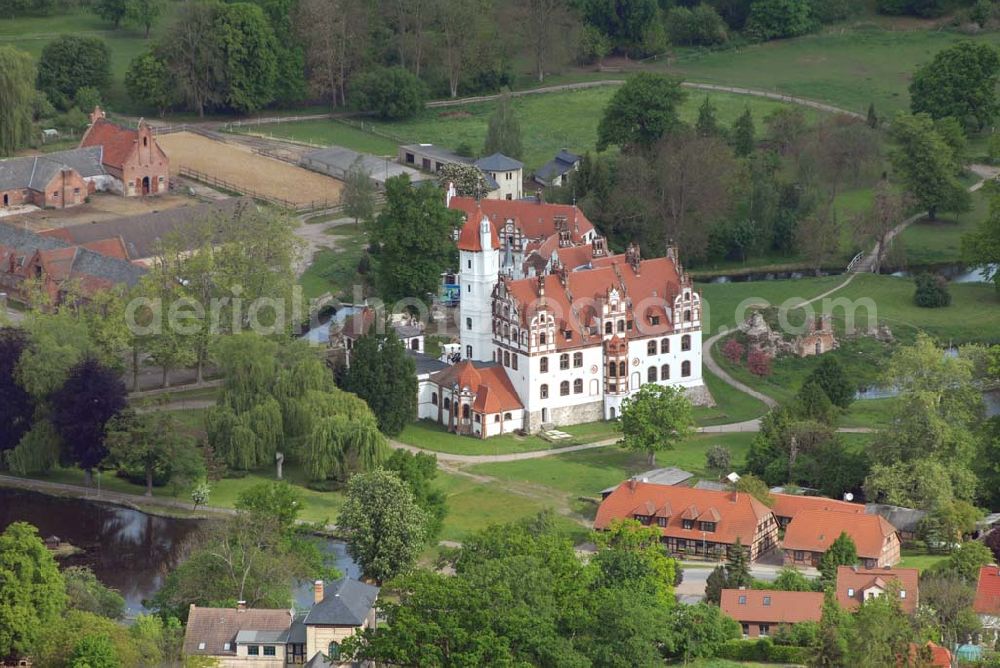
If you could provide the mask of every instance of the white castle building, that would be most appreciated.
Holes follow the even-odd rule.
[[[482,200],[449,196],[448,207],[464,211],[466,219],[458,237],[460,264],[460,323],[463,360],[451,368],[433,374],[420,387],[418,416],[443,423],[454,431],[483,438],[517,430],[533,432],[547,427],[618,418],[623,400],[647,382],[684,387],[695,403],[712,402],[701,376],[701,299],[681,264],[676,247],[669,247],[665,257],[643,260],[636,245],[620,256],[611,254],[589,220],[576,207],[528,201]]]

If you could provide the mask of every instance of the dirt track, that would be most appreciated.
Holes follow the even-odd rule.
[[[314,201],[325,200],[338,203],[343,184],[338,180],[277,160],[254,153],[247,147],[213,140],[207,137],[188,132],[159,135],[157,141],[169,155],[172,174],[177,174],[182,166],[205,173],[218,179],[234,184],[242,189],[304,205]]]

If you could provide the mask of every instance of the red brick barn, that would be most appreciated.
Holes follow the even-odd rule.
[[[98,106],[91,115],[91,124],[81,140],[81,147],[99,146],[103,148],[103,164],[108,173],[118,181],[117,188],[123,196],[144,196],[167,192],[169,185],[169,158],[158,144],[150,126],[140,119],[137,129],[127,128],[108,121],[103,112]]]

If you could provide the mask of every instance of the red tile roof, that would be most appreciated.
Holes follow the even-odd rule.
[[[723,589],[721,593],[720,607],[722,612],[739,622],[759,622],[775,624],[793,624],[806,621],[820,621],[824,594],[817,592],[800,592],[769,590]]]
[[[807,509],[799,511],[788,525],[782,545],[785,550],[800,550],[820,553],[825,552],[841,533],[847,533],[853,540],[860,558],[877,559],[881,556],[885,541],[896,532],[895,528],[880,516],[818,509]]]
[[[482,364],[478,367],[471,360],[465,360],[431,375],[430,380],[442,387],[451,387],[457,384],[462,389],[468,388],[474,395],[472,410],[482,414],[492,414],[522,409],[523,407],[513,386],[503,367],[495,364]]]
[[[781,517],[794,518],[799,511],[816,509],[856,513],[865,513],[865,505],[853,503],[822,497],[774,493],[770,496],[776,501],[772,506],[772,510],[776,516]]]
[[[854,566],[839,566],[837,570],[836,594],[839,605],[848,610],[854,610],[860,606],[864,597],[864,590],[874,586],[884,590],[893,581],[898,582],[901,593],[906,593],[900,597],[900,606],[907,613],[915,613],[919,600],[919,570],[915,568],[879,568],[867,569]],[[853,590],[853,595],[849,595],[849,590]]]
[[[97,240],[80,244],[83,247],[106,256],[113,257],[124,260],[129,260],[129,254],[121,237]]]
[[[632,519],[637,514],[668,518],[666,527],[660,527],[654,522],[652,526],[659,528],[662,535],[688,539],[708,540],[713,542],[731,544],[739,538],[744,546],[752,545],[759,524],[768,521],[771,515],[770,510],[758,500],[746,493],[726,492],[660,485],[631,480],[621,483],[599,506],[594,524],[595,529],[606,529],[614,519]],[[704,513],[717,514],[719,518],[715,531],[706,533],[697,528],[683,529],[682,518],[700,517]],[[683,508],[681,515],[675,513]]]
[[[977,614],[1000,616],[1000,568],[996,565],[981,566],[977,585],[976,594],[973,604],[973,609]]]
[[[930,667],[935,668],[952,668],[953,665],[951,652],[946,648],[939,645],[929,640],[926,644],[930,651]],[[925,665],[920,660],[918,645],[915,643],[909,643],[909,661],[906,665]],[[899,666],[904,665],[900,659]]]
[[[94,146],[103,146],[103,152],[102,162],[106,165],[122,170],[124,165],[138,145],[138,131],[123,127],[99,117],[87,131],[81,142],[81,147]]]
[[[579,241],[594,228],[583,212],[573,205],[567,205],[540,203],[535,200],[504,200],[486,199],[478,201],[469,197],[451,197],[449,207],[464,212],[468,218],[473,218],[479,209],[498,227],[508,220],[513,220],[515,224],[528,239],[543,239],[557,233],[556,217],[565,218],[574,241]]]
[[[485,216],[480,209],[476,209],[473,213],[468,215],[466,220],[461,229],[457,245],[459,250],[478,252],[483,250],[481,240],[480,225]],[[490,230],[491,242],[491,248],[497,250],[501,247],[495,224],[491,221],[488,221]]]

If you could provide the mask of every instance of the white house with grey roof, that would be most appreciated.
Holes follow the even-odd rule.
[[[492,181],[497,187],[496,196],[492,199],[518,200],[523,198],[523,163],[500,153],[495,154],[476,160],[474,164],[484,173],[488,182]]]
[[[500,153],[495,154],[478,159],[473,159],[461,156],[447,149],[431,144],[400,145],[398,157],[400,163],[436,175],[445,165],[452,164],[474,165],[482,172],[485,178],[487,192],[482,195],[484,199],[518,200],[523,198],[523,163]]]
[[[209,608],[190,605],[182,653],[186,656],[202,656],[214,658],[220,668],[282,668],[288,665],[302,665],[312,668],[351,665],[341,661],[340,646],[343,641],[360,630],[375,627],[375,607],[379,592],[378,587],[345,577],[328,584],[321,581],[315,581],[313,606],[304,611],[247,608],[242,602],[235,608]]]

